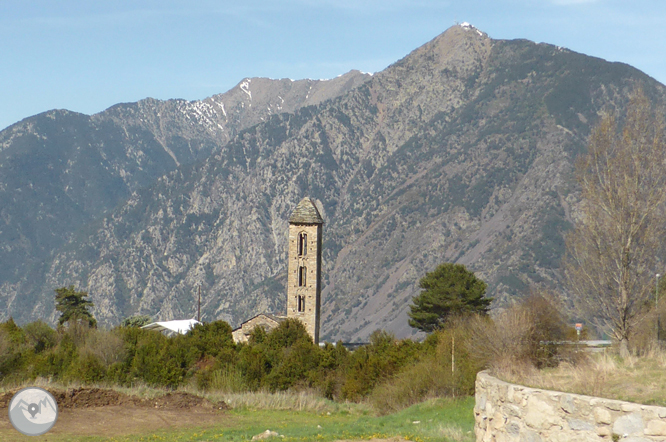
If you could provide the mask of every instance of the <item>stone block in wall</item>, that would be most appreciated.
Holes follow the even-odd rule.
[[[595,431],[595,426],[591,423],[585,420],[571,418],[566,420],[570,430],[577,431]]]
[[[621,411],[630,413],[637,412],[641,410],[641,406],[640,404],[626,403],[621,403],[620,405],[620,409]]]
[[[527,401],[527,411],[525,415],[525,422],[528,426],[538,430],[543,429],[549,429],[551,426],[559,424],[561,420],[555,411],[554,407],[541,397],[536,395],[529,397]]]
[[[519,423],[515,421],[508,421],[506,427],[506,432],[511,436],[519,436],[520,430],[521,428]]]
[[[569,414],[571,414],[575,412],[575,407],[573,398],[571,395],[565,394],[567,395],[562,395],[560,398],[560,406],[562,410]]]
[[[612,436],[612,432],[610,427],[608,426],[600,426],[596,428],[597,435],[604,437],[608,437]]]
[[[666,436],[666,422],[660,419],[653,419],[648,422],[646,428],[643,432],[647,435],[654,436]]]
[[[645,426],[642,416],[638,413],[634,413],[622,416],[615,420],[613,424],[613,433],[623,437],[639,435],[643,434]]]
[[[610,411],[604,408],[598,407],[597,406],[594,410],[594,416],[597,423],[602,424],[611,424],[612,420]]]
[[[521,408],[514,404],[505,404],[502,408],[503,412],[508,416],[521,417],[522,413],[522,412]]]
[[[487,398],[487,394],[484,392],[479,392],[479,393],[475,395],[475,410],[477,410],[481,412],[485,411],[486,404]]]
[[[543,441],[540,435],[536,432],[532,430],[527,430],[522,434],[520,436],[519,441],[522,442],[543,442]]]

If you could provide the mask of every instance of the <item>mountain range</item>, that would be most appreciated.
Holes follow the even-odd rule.
[[[495,308],[508,305],[538,284],[566,295],[558,265],[564,250],[563,236],[576,219],[579,196],[573,174],[576,157],[585,150],[589,133],[602,112],[621,112],[637,85],[662,109],[666,103],[666,88],[655,80],[626,64],[609,62],[552,45],[520,40],[495,40],[468,24],[455,26],[372,77],[356,70],[330,81],[245,79],[228,92],[198,102],[145,100],[116,106],[92,116],[52,110],[26,119],[0,132],[0,315],[23,322],[40,318],[55,321],[53,288],[71,284],[90,293],[98,322],[110,326],[133,314],[148,314],[160,320],[191,317],[196,310],[196,287],[202,286],[204,320],[225,319],[233,326],[261,311],[280,313],[285,310],[287,220],[291,211],[304,195],[314,198],[324,219],[322,335],[326,340],[363,341],[378,327],[402,337],[415,333],[406,323],[410,299],[419,292],[418,279],[444,261],[463,263],[486,282]]]

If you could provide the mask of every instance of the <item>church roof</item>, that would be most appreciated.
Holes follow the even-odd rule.
[[[141,328],[149,330],[153,330],[162,331],[166,332],[170,334],[185,334],[193,328],[197,324],[201,324],[201,322],[193,319],[187,320],[174,320],[170,321],[158,322],[151,323],[141,327]]]
[[[233,330],[234,332],[243,328],[241,327],[250,321],[262,316],[267,318],[273,321],[277,324],[287,319],[287,317],[286,316],[282,316],[276,315],[269,313],[260,313],[242,322],[240,326]]]
[[[294,210],[289,220],[290,223],[301,224],[323,224],[324,222],[320,214],[311,198],[307,197],[301,200]]]

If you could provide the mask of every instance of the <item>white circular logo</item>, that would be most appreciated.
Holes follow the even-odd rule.
[[[9,419],[14,428],[25,435],[32,436],[42,435],[50,430],[56,422],[58,414],[57,404],[55,398],[47,391],[41,388],[35,387],[29,387],[21,390],[14,395],[9,405]]]

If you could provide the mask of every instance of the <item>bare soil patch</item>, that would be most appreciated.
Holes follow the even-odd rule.
[[[109,406],[128,406],[179,409],[197,407],[204,409],[210,409],[223,410],[229,407],[223,402],[214,403],[204,398],[185,392],[170,392],[156,398],[141,398],[124,394],[110,389],[81,387],[64,390],[46,388],[56,399],[59,409],[102,407]],[[0,409],[7,408],[10,400],[18,389],[0,394]]]
[[[204,398],[183,392],[172,392],[156,398],[142,398],[126,395],[110,389],[92,388],[77,388],[62,390],[46,388],[57,399],[59,410],[58,421],[49,434],[94,435],[107,437],[150,432],[162,429],[194,427],[206,427],[225,424],[230,418],[224,411],[229,407],[223,402],[212,402]],[[0,440],[27,440],[28,438],[15,431],[9,422],[7,410],[10,400],[17,390],[0,394]]]

